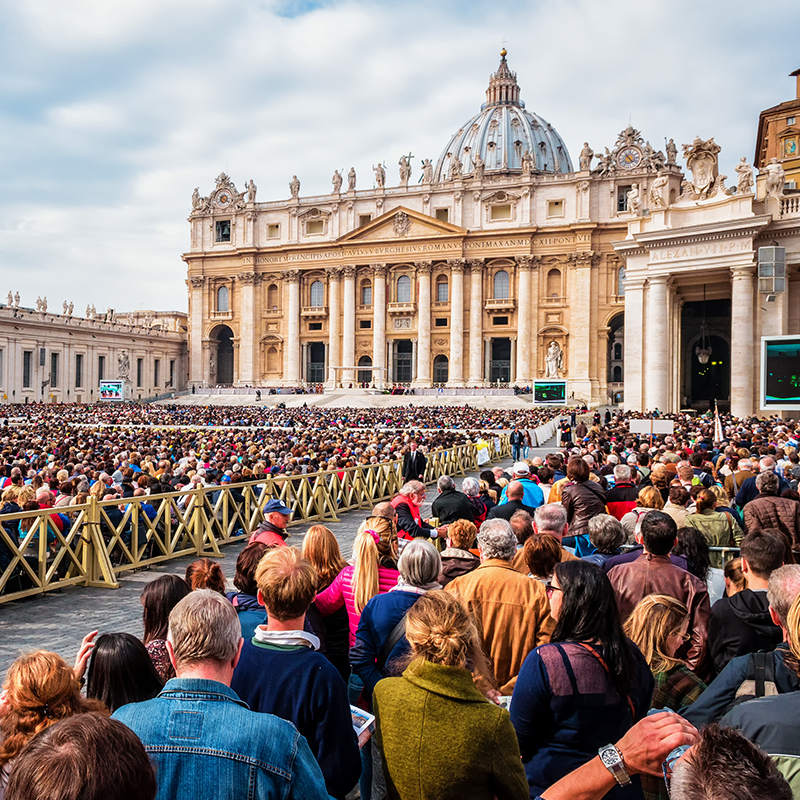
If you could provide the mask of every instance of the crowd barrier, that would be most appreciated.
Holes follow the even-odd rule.
[[[0,604],[77,584],[89,587],[119,588],[119,574],[185,556],[221,557],[220,545],[249,537],[262,521],[264,505],[276,497],[293,510],[292,523],[337,521],[341,512],[368,507],[394,496],[402,486],[402,461],[296,476],[264,476],[252,482],[195,488],[190,491],[116,500],[98,501],[92,498],[82,505],[0,515],[0,566],[11,557],[0,575]],[[488,441],[428,452],[425,482],[433,482],[443,475],[459,476],[479,469],[478,456],[488,450],[489,460],[480,459],[483,464],[509,457],[511,451],[507,432]]]

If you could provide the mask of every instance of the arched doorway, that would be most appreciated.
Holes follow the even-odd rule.
[[[394,370],[393,381],[396,383],[411,383],[412,377],[413,343],[409,340],[399,340],[395,344]]]
[[[216,380],[211,374],[211,382],[224,385],[232,385],[234,381],[234,366],[233,333],[231,329],[227,326],[222,326],[216,331],[217,351]]]
[[[435,357],[433,363],[433,384],[446,384],[449,378],[449,361],[447,356],[439,354]]]
[[[730,396],[730,348],[728,342],[722,337],[715,335],[706,336],[706,341],[711,348],[712,352],[706,365],[700,363],[695,352],[699,340],[690,342],[690,351],[687,355],[691,362],[690,398],[692,407],[702,410],[713,409],[715,401],[726,406]]]
[[[609,326],[607,353],[607,378],[609,394],[614,402],[614,397],[622,391],[624,378],[624,314],[619,314],[610,319]]]
[[[359,369],[357,376],[357,380],[359,384],[369,384],[372,379],[372,371],[369,369]],[[359,358],[358,365],[360,367],[372,367],[372,360],[370,356],[364,355]]]
[[[490,381],[493,383],[510,383],[511,357],[511,342],[510,338],[492,338],[491,343],[490,366]]]

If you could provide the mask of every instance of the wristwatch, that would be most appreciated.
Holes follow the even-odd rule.
[[[598,749],[598,754],[602,762],[612,775],[620,786],[628,786],[631,782],[630,777],[625,767],[622,754],[615,745],[609,744]]]

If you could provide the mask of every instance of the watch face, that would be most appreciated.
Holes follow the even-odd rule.
[[[621,760],[618,753],[615,748],[607,748],[602,750],[599,754],[602,761],[607,767],[613,766],[621,762]]]
[[[231,204],[232,199],[231,194],[227,191],[222,191],[217,195],[216,199],[216,203],[219,207],[224,208]]]
[[[622,149],[617,156],[617,164],[623,169],[632,169],[638,166],[641,160],[642,155],[641,151],[636,147],[630,146]]]

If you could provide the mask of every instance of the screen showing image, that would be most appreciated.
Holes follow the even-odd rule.
[[[536,381],[534,384],[534,403],[543,403],[564,404],[566,399],[566,383],[563,381],[556,382]]]
[[[765,349],[765,380],[764,395],[766,407],[796,406],[800,406],[800,338],[775,341],[767,341]]]
[[[101,381],[99,390],[100,400],[107,401],[124,401],[124,381]]]

